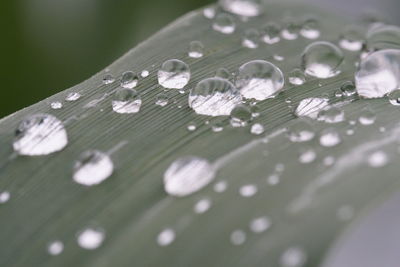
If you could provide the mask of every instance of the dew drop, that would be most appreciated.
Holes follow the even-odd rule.
[[[299,119],[298,122],[290,127],[288,133],[289,140],[293,142],[304,142],[309,141],[314,138],[315,134],[314,130],[311,124],[307,122],[307,121],[303,119]]]
[[[216,31],[225,34],[232,34],[235,30],[236,26],[232,16],[231,16],[227,14],[221,13],[222,14],[218,14],[215,19],[213,25],[212,23],[212,28]]]
[[[268,229],[270,228],[271,224],[270,220],[268,217],[264,216],[265,217],[259,217],[252,220],[251,221],[249,227],[252,232],[256,233],[260,233],[264,232]]]
[[[175,239],[175,235],[176,237],[174,230],[173,230],[169,228],[162,230],[157,237],[157,241],[158,245],[163,246],[167,246],[171,244]]]
[[[216,13],[216,9],[213,7],[208,7],[204,9],[203,10],[203,14],[206,18],[211,19],[213,19],[215,17]]]
[[[370,166],[374,168],[379,168],[384,166],[388,163],[389,159],[386,153],[382,151],[376,151],[368,156],[367,160],[369,165]]]
[[[56,110],[57,109],[61,109],[63,106],[61,102],[57,101],[53,102],[50,104],[51,108]]]
[[[14,150],[20,155],[33,156],[47,155],[62,150],[68,143],[67,133],[62,122],[52,115],[46,114],[36,114],[27,117],[20,123],[16,130],[13,145]]]
[[[240,230],[236,230],[232,232],[230,238],[232,244],[235,245],[242,245],[246,240],[246,233],[244,231]]]
[[[47,250],[50,255],[57,255],[61,254],[64,248],[64,244],[61,241],[57,240],[52,242],[48,245]]]
[[[0,192],[0,204],[2,204],[8,202],[11,196],[11,194],[7,191],[4,191]]]
[[[345,120],[345,115],[343,110],[338,107],[332,106],[331,106],[321,110],[318,114],[318,120],[323,121],[326,123],[337,123],[341,122]]]
[[[304,266],[305,262],[306,262],[307,256],[303,249],[302,249],[298,247],[290,247],[282,254],[280,259],[280,263],[282,267],[300,267]]]
[[[400,89],[398,89],[393,91],[388,94],[388,98],[390,103],[395,106],[400,106]]]
[[[233,13],[240,16],[248,17],[252,17],[260,15],[262,12],[261,4],[261,0],[219,0],[219,3],[224,10],[228,12]]]
[[[284,39],[289,40],[294,40],[298,38],[299,30],[300,32],[300,27],[296,22],[290,21],[288,23],[287,21],[285,28],[281,31],[281,35]]]
[[[318,118],[317,117],[319,112],[328,106],[328,99],[324,98],[306,98],[302,100],[301,100],[295,111],[295,115],[299,117],[308,117],[314,119]]]
[[[201,58],[203,56],[204,52],[204,48],[203,44],[199,41],[192,41],[190,44],[188,55],[189,57],[194,58]]]
[[[241,103],[242,99],[240,93],[233,84],[228,81],[224,79],[218,78],[208,78],[203,80],[199,82],[195,88],[190,91],[189,100],[189,106],[198,114],[212,116],[225,116],[229,115],[235,106]]]
[[[167,95],[163,93],[161,93],[156,96],[156,100],[155,104],[162,107],[166,106],[168,104],[169,100]]]
[[[220,181],[216,183],[213,188],[215,192],[220,193],[224,192],[227,188],[227,182],[225,181]]]
[[[319,41],[311,44],[306,47],[302,55],[301,65],[303,70],[306,74],[317,78],[324,79],[336,76],[340,73],[339,67],[343,61],[344,57],[342,51],[338,47],[331,43],[323,41]]]
[[[321,145],[325,147],[333,147],[341,143],[341,137],[339,133],[334,128],[330,128],[323,130],[323,132],[322,132],[319,140]]]
[[[371,125],[375,123],[376,117],[375,113],[371,110],[368,108],[364,108],[361,113],[359,119],[358,119],[361,124],[364,125]]]
[[[244,34],[243,41],[242,39],[242,44],[243,46],[248,48],[253,49],[257,48],[259,45],[260,34],[259,33],[256,29],[247,29]]]
[[[77,241],[78,245],[84,249],[91,250],[93,250],[97,248],[101,245],[104,240],[105,236],[105,232],[101,229],[97,228],[87,228],[78,234],[77,239]]]
[[[302,151],[299,157],[299,162],[303,164],[307,164],[313,162],[316,158],[316,152],[314,150],[310,149],[305,149],[307,150]]]
[[[148,77],[150,73],[149,72],[148,70],[143,70],[141,73],[141,77],[144,78]]]
[[[78,100],[81,96],[81,94],[77,92],[73,92],[69,93],[66,97],[65,100],[71,102]]]
[[[290,84],[298,86],[304,84],[306,80],[306,78],[304,74],[301,70],[296,68],[297,69],[292,70],[289,74],[289,75],[288,79]]]
[[[131,89],[137,86],[138,81],[138,77],[137,74],[131,71],[127,71],[122,74],[120,85],[124,88]]]
[[[113,83],[115,80],[114,76],[111,74],[106,74],[103,78],[102,82],[103,82],[104,85],[108,85]]]
[[[259,123],[256,123],[252,125],[250,132],[255,135],[260,135],[265,132],[263,131],[265,130],[263,125]]]
[[[209,209],[211,206],[211,200],[209,199],[201,199],[195,204],[194,208],[194,212],[198,214],[200,214],[204,213],[209,210]]]
[[[215,170],[209,162],[205,159],[193,156],[187,156],[174,161],[168,168],[164,174],[164,188],[167,193],[173,196],[181,197],[189,195],[194,193],[200,190],[210,183],[215,177]]]
[[[239,69],[239,74],[236,81],[236,85],[239,89],[242,96],[249,99],[264,100],[268,98],[272,97],[283,88],[284,84],[284,79],[282,71],[277,67],[273,64],[269,62],[261,60],[256,60],[245,63]]]
[[[187,127],[188,131],[194,131],[198,128],[197,127],[196,123],[192,122],[190,123],[189,123]]]
[[[113,174],[114,167],[113,163],[109,156],[109,155],[97,150],[88,150],[90,151],[83,152],[79,158],[74,164],[73,169],[73,180],[78,183],[87,186],[91,186],[99,184],[111,176],[112,172]]]
[[[252,184],[248,184],[241,187],[239,191],[240,195],[244,197],[251,197],[255,195],[257,193],[258,189],[256,185]]]
[[[349,97],[353,96],[357,93],[356,88],[353,82],[346,82],[342,84],[340,89],[344,96]]]
[[[250,121],[252,118],[252,114],[250,108],[245,105],[241,105],[243,104],[233,107],[235,108],[231,111],[230,118],[231,116],[230,124],[234,127],[242,127],[247,126],[247,125]]]
[[[310,18],[304,22],[300,31],[300,33],[304,38],[311,39],[316,39],[320,37],[320,32],[318,22],[316,19]]]
[[[136,90],[132,89],[124,88],[119,88],[115,93],[112,102],[112,107],[113,111],[122,114],[128,114],[135,113],[139,112],[142,102],[140,95],[138,94]]]
[[[158,72],[158,80],[159,84],[165,88],[170,89],[181,89],[185,87],[188,83],[190,79],[191,75],[190,70],[188,65],[182,61],[175,59],[165,61],[162,65],[161,68]]]
[[[355,76],[356,88],[359,95],[365,98],[380,98],[393,91],[400,88],[400,50],[389,49],[387,50],[382,50],[369,54],[366,58],[362,59]]]
[[[339,45],[342,48],[349,51],[361,51],[363,47],[364,43],[363,37],[358,28],[353,26],[354,27],[350,27],[344,31],[344,33],[340,36]]]
[[[270,44],[274,44],[279,42],[280,40],[280,35],[281,29],[279,25],[273,22],[269,22],[263,27],[262,32],[262,39],[265,43]]]

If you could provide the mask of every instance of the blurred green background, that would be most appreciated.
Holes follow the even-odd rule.
[[[30,0],[22,1],[2,1],[3,36],[2,41],[3,86],[0,92],[0,118],[72,86],[90,77],[111,63],[137,44],[145,39],[178,17],[192,10],[213,2],[212,0],[150,0],[146,1],[132,0]]]

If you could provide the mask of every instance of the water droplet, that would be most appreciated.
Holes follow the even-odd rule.
[[[328,103],[328,99],[324,98],[306,98],[302,100],[301,100],[295,111],[295,115],[299,117],[308,117],[313,119],[317,119],[318,113],[329,105]]]
[[[356,94],[357,93],[356,88],[353,82],[352,82],[349,81],[342,84],[340,89],[343,94],[348,97],[350,97]]]
[[[97,248],[101,245],[104,240],[105,236],[105,232],[101,229],[97,228],[87,228],[78,234],[77,239],[78,245],[83,248],[89,250],[93,250]]]
[[[280,35],[281,29],[279,25],[273,22],[270,22],[265,25],[262,30],[262,39],[265,43],[270,44],[274,44],[279,42],[280,40]]]
[[[206,212],[207,211],[208,211],[211,206],[211,200],[209,199],[201,199],[195,204],[194,209],[195,213],[201,214]]]
[[[255,60],[246,63],[239,68],[239,74],[237,78],[236,85],[240,90],[240,92],[244,97],[249,99],[264,100],[268,98],[272,97],[283,88],[284,84],[284,80],[282,71],[277,67],[273,64],[269,62],[261,60]]]
[[[168,104],[169,100],[167,95],[163,93],[161,93],[156,96],[156,100],[155,104],[162,107],[166,106]]]
[[[109,177],[113,174],[114,167],[113,163],[109,156],[109,155],[97,150],[90,150],[81,154],[78,160],[74,163],[73,170],[73,180],[78,183],[87,186],[91,186],[99,184]]]
[[[103,78],[103,80],[102,81],[104,85],[112,84],[115,80],[114,76],[111,74],[106,74]]]
[[[362,59],[355,76],[356,88],[359,95],[365,98],[380,98],[392,91],[400,88],[400,50],[388,49],[390,50],[382,50],[369,54],[366,58]]]
[[[217,117],[212,119],[210,125],[211,123],[211,128],[213,132],[219,132],[223,131],[225,125],[225,121],[223,117]]]
[[[395,106],[399,106],[400,104],[400,90],[398,89],[393,91],[388,94],[388,98],[390,103]]]
[[[313,162],[316,158],[316,153],[313,149],[309,148],[310,149],[303,149],[303,150],[300,154],[299,158],[299,162],[303,164],[307,164]]]
[[[343,110],[339,108],[334,106],[330,106],[322,110],[318,113],[318,120],[323,121],[327,123],[337,123],[341,122],[345,120],[345,115]]]
[[[193,156],[187,156],[174,161],[168,168],[164,174],[164,188],[167,193],[174,196],[181,197],[189,195],[198,191],[203,188],[207,185],[214,179],[215,175],[215,170],[207,160],[205,159]]]
[[[352,26],[345,30],[343,34],[342,34],[340,38],[339,45],[342,48],[349,51],[361,51],[363,47],[364,43],[363,37],[359,28],[355,26]]]
[[[242,245],[246,240],[246,233],[244,231],[240,230],[236,230],[231,233],[230,239],[233,245]]]
[[[282,267],[301,267],[305,264],[307,257],[307,256],[303,249],[302,249],[298,247],[290,247],[282,254],[280,259],[280,263]]]
[[[224,79],[218,78],[208,78],[199,82],[195,88],[190,91],[189,100],[189,106],[198,114],[212,116],[225,116],[229,115],[235,106],[241,103],[242,99],[240,93],[233,84],[228,81]]]
[[[289,73],[289,78],[288,76],[289,83],[293,84],[291,85],[296,85],[298,86],[304,84],[306,80],[306,78],[304,74],[301,70],[296,68]]]
[[[368,156],[367,160],[369,165],[370,166],[374,168],[379,168],[384,166],[388,163],[389,159],[386,153],[382,151],[376,151]]]
[[[336,76],[340,73],[339,67],[343,61],[344,57],[342,51],[338,47],[331,43],[323,41],[319,41],[311,44],[306,47],[302,55],[301,65],[305,73],[308,75],[319,78],[324,79]]]
[[[242,16],[247,17],[251,17],[260,15],[262,12],[261,4],[261,0],[219,0],[219,3],[223,9],[231,13]]]
[[[332,166],[335,162],[335,158],[331,156],[328,156],[323,159],[323,164],[326,166]]]
[[[259,217],[252,220],[251,221],[249,227],[252,232],[257,233],[261,233],[265,231],[270,228],[271,224],[271,223],[269,218],[264,216],[265,217]]]
[[[11,196],[11,194],[7,191],[2,191],[4,192],[0,192],[0,204],[2,204],[8,202]]]
[[[250,132],[255,135],[259,135],[263,133],[264,133],[264,127],[263,125],[259,123],[256,123],[252,125]]]
[[[149,72],[148,70],[143,70],[141,73],[141,77],[144,78],[148,77],[150,73]]]
[[[268,175],[267,182],[268,184],[272,186],[279,184],[280,180],[280,176],[277,174],[273,174],[269,176]]]
[[[384,49],[400,49],[400,27],[392,25],[387,25],[380,23],[376,23],[368,30],[367,35],[367,42],[366,46],[368,51],[374,51]]]
[[[286,24],[285,28],[281,31],[281,35],[284,39],[289,40],[294,40],[298,38],[298,35],[301,27],[296,22],[292,21],[288,21]]]
[[[284,60],[285,58],[282,56],[275,54],[274,56],[273,54],[273,59],[280,62]]]
[[[315,39],[319,38],[320,34],[320,32],[318,22],[317,20],[313,18],[309,18],[304,22],[300,31],[300,34],[304,37],[308,39]]]
[[[227,188],[227,182],[225,181],[220,181],[216,183],[213,188],[215,192],[220,193],[224,192]]]
[[[49,244],[47,248],[48,253],[51,255],[57,255],[61,254],[64,248],[64,244],[61,241],[57,240],[50,243]]]
[[[208,7],[203,10],[203,14],[206,18],[211,19],[213,19],[215,17],[216,13],[216,9],[213,7]]]
[[[288,134],[289,140],[293,142],[304,142],[309,141],[314,138],[315,134],[312,125],[305,120],[303,119],[299,119],[296,124],[292,125],[289,129]]]
[[[189,57],[194,58],[201,58],[203,56],[204,52],[204,48],[203,44],[199,41],[192,41],[190,44],[189,51],[188,53]]]
[[[165,61],[162,65],[161,68],[158,72],[158,80],[159,84],[165,88],[170,89],[181,89],[185,87],[189,81],[191,75],[190,70],[188,65],[182,61],[175,59]]]
[[[325,147],[332,147],[338,145],[340,142],[341,144],[341,137],[337,130],[333,128],[330,128],[323,130],[323,132],[322,132],[319,140],[321,145]]]
[[[243,46],[248,48],[253,49],[257,48],[259,45],[260,34],[259,33],[256,29],[247,29],[244,34],[243,41],[242,39],[242,44]]]
[[[188,130],[191,131],[195,131],[197,128],[197,126],[195,122],[190,122],[187,127]]]
[[[65,100],[71,102],[78,100],[81,96],[81,94],[76,92],[72,92],[70,93],[66,96]]]
[[[61,102],[57,101],[53,102],[50,104],[50,105],[52,109],[61,109],[63,106]]]
[[[243,104],[235,106],[235,108],[231,111],[230,118],[231,116],[230,124],[234,127],[243,127],[247,125],[250,121],[252,118],[252,114],[250,109],[245,105],[241,105]]]
[[[123,73],[121,79],[121,84],[120,82],[121,87],[129,89],[131,89],[137,86],[138,81],[138,77],[137,74],[131,71],[127,71]]]
[[[375,113],[371,110],[368,108],[364,108],[361,113],[359,118],[359,122],[363,125],[370,125],[374,124],[376,117]]]
[[[16,130],[13,145],[14,150],[20,155],[35,156],[45,155],[62,150],[68,143],[67,133],[62,122],[52,115],[46,114],[36,114],[27,117],[21,122]]]
[[[252,184],[248,184],[241,187],[239,191],[240,195],[244,197],[251,197],[255,195],[257,193],[258,189],[256,185]]]
[[[167,228],[160,232],[158,236],[157,237],[157,241],[158,245],[163,246],[167,246],[171,244],[175,239],[175,233],[173,229]]]
[[[128,114],[135,113],[139,112],[142,102],[140,95],[138,94],[136,90],[132,89],[124,88],[119,88],[115,93],[112,101],[112,105],[113,111],[122,114]]]
[[[232,34],[235,30],[236,26],[232,16],[222,13],[217,15],[212,26],[212,27],[214,30],[224,34]]]

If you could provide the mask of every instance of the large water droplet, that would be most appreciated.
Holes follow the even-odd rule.
[[[189,97],[189,105],[197,114],[213,116],[225,116],[230,115],[231,112],[236,105],[240,104],[242,99],[240,93],[233,84],[228,81],[227,80],[215,77],[216,78],[209,78],[205,79],[198,83],[196,87],[191,90]]]
[[[137,74],[131,71],[127,71],[123,73],[121,79],[121,84],[120,82],[121,87],[131,89],[137,86],[138,81],[138,77]]]
[[[299,117],[308,117],[314,119],[318,118],[317,117],[319,112],[328,106],[328,99],[324,98],[308,98],[301,100],[295,111],[295,115]]]
[[[219,2],[223,9],[227,11],[241,16],[250,17],[256,16],[260,15],[262,11],[261,4],[261,0],[219,0]]]
[[[73,177],[74,181],[82,185],[91,186],[99,184],[109,177],[110,177],[113,172],[114,167],[113,163],[108,154],[102,152],[97,150],[90,150],[81,154],[80,158],[76,161],[73,167]]]
[[[175,59],[165,61],[162,65],[161,68],[158,72],[158,80],[159,84],[165,88],[172,89],[181,89],[185,87],[189,81],[191,75],[190,70],[188,65],[182,61]]]
[[[318,41],[311,44],[306,47],[302,55],[302,60],[301,65],[305,73],[311,76],[323,79],[328,78],[335,76],[340,73],[339,67],[341,64],[344,58],[342,51],[338,47],[331,43],[322,41]]]
[[[78,245],[83,248],[89,250],[93,250],[97,248],[101,245],[104,240],[105,236],[105,232],[101,229],[97,228],[87,228],[78,234],[77,239]]]
[[[164,188],[167,193],[174,196],[181,197],[186,196],[198,191],[210,183],[214,179],[215,175],[215,170],[207,160],[205,159],[193,156],[187,156],[174,161],[164,173]]]
[[[217,15],[212,25],[212,28],[216,31],[220,32],[224,34],[231,34],[235,31],[236,25],[233,18],[230,15],[222,13]]]
[[[356,88],[359,95],[365,98],[377,98],[382,97],[392,91],[400,88],[400,50],[389,49],[387,50],[381,50],[368,55],[366,58],[362,59],[357,72],[355,73]]]
[[[132,89],[123,88],[119,88],[115,93],[112,101],[112,105],[113,111],[118,112],[116,113],[126,114],[135,113],[139,112],[142,102],[140,95],[138,94],[136,90]]]
[[[62,150],[68,143],[67,133],[62,122],[52,115],[46,114],[35,114],[26,118],[21,122],[16,130],[15,137],[13,143],[13,147],[16,152],[21,155],[34,156],[46,155],[52,153]]]
[[[246,98],[250,99],[263,100],[272,97],[279,91],[283,88],[284,84],[284,79],[282,71],[277,67],[273,64],[269,62],[261,60],[256,60],[243,64],[239,69],[239,74],[236,81],[236,85],[239,89],[241,94]]]

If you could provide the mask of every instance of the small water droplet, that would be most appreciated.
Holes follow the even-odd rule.
[[[349,81],[342,84],[340,89],[344,96],[345,95],[346,97],[350,97],[356,94],[357,93],[356,88],[353,82]]]
[[[203,80],[199,82],[195,88],[190,91],[189,100],[189,106],[198,114],[212,116],[225,116],[229,115],[235,106],[241,103],[242,99],[240,93],[233,84],[228,81],[227,80],[215,77],[216,78],[208,78]]]
[[[187,127],[188,131],[195,131],[197,128],[197,126],[195,122],[190,122]]]
[[[215,19],[213,25],[212,23],[212,28],[216,31],[225,34],[232,34],[235,30],[236,26],[233,17],[227,14],[221,13],[222,14],[218,14]]]
[[[341,137],[337,130],[333,128],[330,128],[323,130],[323,132],[322,132],[319,140],[321,145],[325,147],[333,147],[341,143]]]
[[[286,24],[286,25],[282,31],[281,30],[281,35],[284,39],[289,40],[294,40],[298,38],[298,36],[300,29],[301,28],[299,24],[293,21],[288,21]]]
[[[144,78],[148,77],[150,73],[149,72],[148,70],[143,70],[141,73],[141,77]]]
[[[262,32],[262,39],[265,43],[270,44],[274,44],[279,42],[280,40],[280,35],[281,29],[279,25],[273,22],[269,22],[263,27]]]
[[[157,237],[157,241],[158,245],[163,246],[167,246],[171,244],[175,239],[175,231],[169,228],[167,228],[160,232]]]
[[[375,123],[376,117],[375,113],[370,109],[368,108],[364,108],[362,111],[361,115],[360,113],[359,122],[363,125],[371,125]]]
[[[213,188],[215,192],[220,193],[224,192],[227,188],[227,182],[225,181],[220,181],[216,183]]]
[[[299,119],[298,122],[290,127],[288,133],[289,140],[293,142],[304,142],[309,141],[314,138],[315,134],[314,130],[311,124],[307,122],[307,121],[303,119]]]
[[[155,104],[162,107],[166,106],[168,104],[169,100],[167,95],[163,93],[161,93],[156,96],[156,100]]]
[[[73,92],[69,93],[66,97],[65,100],[71,102],[78,100],[81,96],[81,94],[77,92]]]
[[[13,145],[14,150],[21,155],[34,156],[47,155],[62,150],[68,143],[67,133],[62,122],[52,115],[46,114],[36,114],[27,117],[21,122],[16,130]]]
[[[11,194],[7,191],[4,191],[0,192],[0,204],[2,204],[8,202],[11,196]]]
[[[109,156],[109,155],[97,150],[90,150],[81,154],[78,160],[74,163],[73,170],[73,180],[78,183],[87,186],[91,186],[99,184],[111,176],[112,172],[113,174],[114,167],[113,163]]]
[[[194,212],[198,214],[200,214],[204,213],[209,210],[209,209],[211,206],[211,200],[209,199],[201,199],[195,204],[194,208]]]
[[[61,254],[64,248],[64,244],[61,241],[57,240],[48,244],[47,250],[50,255],[57,255]]]
[[[318,113],[329,105],[328,103],[328,99],[324,98],[306,98],[302,100],[301,100],[295,111],[295,115],[299,117],[308,117],[313,119],[317,119]]]
[[[376,151],[368,156],[367,160],[369,165],[370,166],[374,168],[379,168],[384,166],[388,163],[389,159],[386,153],[382,151]]]
[[[341,36],[340,35],[339,46],[342,48],[349,51],[361,51],[363,47],[364,43],[363,37],[359,28],[355,26],[352,26],[345,30]]]
[[[273,64],[269,62],[261,60],[253,60],[242,65],[239,69],[239,74],[236,81],[236,85],[239,89],[241,94],[246,98],[250,99],[263,100],[272,97],[283,88],[284,84],[284,79],[282,71],[277,67]]]
[[[104,76],[102,81],[104,85],[108,85],[113,83],[115,80],[114,76],[111,74],[108,74],[104,75]]]
[[[305,262],[306,262],[307,256],[303,249],[302,249],[298,247],[290,247],[282,254],[280,259],[280,263],[282,267],[300,267],[304,266]]]
[[[190,44],[189,51],[188,53],[189,57],[194,58],[201,58],[203,56],[204,52],[204,48],[203,44],[199,41],[192,41]]]
[[[263,131],[265,130],[263,125],[259,123],[256,123],[252,125],[250,132],[255,135],[259,135],[265,132]]]
[[[182,61],[175,59],[165,61],[162,65],[161,68],[158,72],[158,80],[159,84],[165,88],[170,89],[181,89],[185,87],[189,81],[191,75],[190,70],[188,65]]]
[[[231,233],[230,239],[233,245],[242,245],[246,240],[246,233],[244,231],[240,230],[236,230]]]
[[[50,105],[52,109],[61,109],[63,106],[61,102],[57,101],[53,102],[50,104]]]
[[[211,19],[213,19],[215,17],[216,13],[216,9],[213,7],[208,7],[204,9],[203,10],[203,14],[206,18]]]
[[[78,234],[77,239],[78,245],[84,249],[91,250],[93,250],[97,248],[101,245],[104,240],[105,236],[105,232],[102,229],[98,228],[87,228]]]
[[[122,114],[128,114],[135,113],[139,112],[142,102],[141,98],[137,91],[133,89],[123,88],[119,88],[115,93],[112,102],[112,107],[113,111]]]
[[[249,17],[257,16],[261,14],[262,12],[261,4],[261,0],[219,0],[219,3],[223,9],[231,13],[233,13],[240,16]]]
[[[260,233],[264,232],[271,227],[271,222],[269,218],[265,216],[263,217],[253,218],[255,219],[251,220],[249,227],[252,232],[256,233]]]
[[[303,149],[303,150],[300,154],[299,158],[299,162],[303,164],[307,164],[313,162],[316,158],[316,153],[313,149],[309,148],[310,149]]]
[[[244,105],[241,104],[234,107],[235,108],[231,111],[230,118],[231,116],[230,123],[233,127],[243,127],[247,125],[251,120],[252,119],[252,115],[251,111],[248,106]]]
[[[203,188],[207,185],[214,179],[215,175],[215,170],[207,160],[205,159],[193,156],[187,156],[174,161],[168,168],[164,174],[164,188],[167,193],[174,196],[181,197],[189,195],[198,191]]]
[[[388,98],[390,103],[395,106],[400,106],[400,89],[398,89],[393,91],[388,94]]]
[[[257,48],[259,45],[260,34],[259,33],[256,29],[247,29],[244,34],[243,38],[242,43],[243,46],[248,48],[253,49]]]
[[[321,110],[318,114],[318,120],[323,121],[326,123],[337,123],[341,122],[345,120],[345,115],[343,110],[338,107],[332,106],[331,106]]]
[[[318,22],[317,20],[313,18],[308,18],[303,24],[301,28],[300,33],[304,38],[311,39],[315,39],[319,38],[320,34],[320,32]]]
[[[256,185],[252,184],[248,184],[241,187],[239,191],[240,195],[244,197],[251,197],[255,195],[257,193],[258,189]]]
[[[308,75],[322,79],[333,77],[339,74],[340,72],[339,68],[343,61],[344,57],[343,53],[338,47],[331,43],[323,41],[319,41],[311,44],[306,47],[302,55],[301,65],[305,73]]]
[[[131,71],[127,71],[123,73],[121,79],[121,84],[120,82],[121,87],[129,89],[131,89],[137,86],[138,81],[138,77],[137,74]]]
[[[289,83],[291,83],[293,85],[297,85],[297,86],[305,84],[306,78],[304,74],[301,70],[296,68],[289,73],[289,78],[288,76]]]

